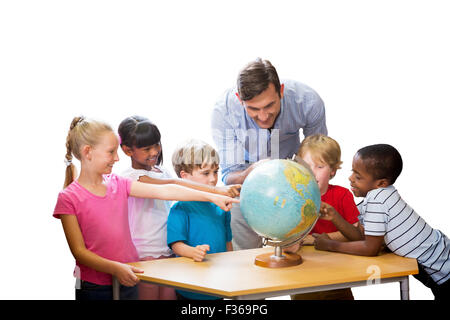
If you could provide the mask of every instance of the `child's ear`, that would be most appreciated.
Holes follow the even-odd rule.
[[[121,148],[124,153],[128,156],[131,156],[132,152],[131,148],[125,145],[121,145]]]
[[[389,186],[390,185],[389,181],[385,178],[377,180],[377,188],[385,188]]]
[[[333,169],[330,174],[330,179],[331,179],[336,175],[337,169]]]
[[[182,179],[186,179],[189,175],[189,173],[188,173],[183,170],[181,170],[180,173],[180,178]]]
[[[92,147],[89,145],[83,145],[81,148],[81,153],[82,157],[88,160],[91,160],[91,153]]]

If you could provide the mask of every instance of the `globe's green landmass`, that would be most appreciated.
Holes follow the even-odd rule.
[[[300,233],[304,230],[315,223],[317,219],[317,208],[313,201],[311,199],[307,199],[301,210],[302,219],[298,225],[288,233],[285,236],[285,238],[288,238],[292,236],[296,235]]]
[[[300,239],[307,235],[314,225],[318,218],[320,205],[320,191],[314,177],[310,171],[301,164],[288,160],[270,160],[256,167],[248,176],[244,182],[241,192],[240,207],[245,220],[258,234],[273,240],[283,241],[287,239]]]

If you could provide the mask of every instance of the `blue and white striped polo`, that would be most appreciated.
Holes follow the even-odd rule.
[[[394,253],[401,256],[412,258],[416,258],[419,263],[438,285],[443,283],[450,278],[450,242],[446,235],[436,229],[431,228],[400,196],[395,187],[392,185],[386,188],[375,189],[368,192],[366,198],[358,206],[360,213],[359,219],[365,230],[365,235],[374,236],[384,236],[384,240],[388,248]]]

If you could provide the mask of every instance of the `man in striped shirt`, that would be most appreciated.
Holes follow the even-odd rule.
[[[394,147],[384,144],[377,144],[360,149],[353,158],[352,168],[353,172],[349,179],[351,183],[351,189],[355,196],[366,198],[357,206],[360,212],[359,221],[360,236],[355,236],[355,227],[342,219],[337,212],[328,206],[320,209],[324,218],[333,222],[344,235],[348,234],[349,242],[339,242],[331,240],[325,235],[317,236],[315,242],[316,249],[334,251],[352,254],[373,256],[378,254],[384,243],[393,253],[402,256],[417,259],[419,267],[419,274],[414,276],[431,289],[436,299],[448,299],[450,292],[450,242],[446,235],[439,230],[431,228],[400,196],[393,184],[402,171],[402,160],[400,154]]]

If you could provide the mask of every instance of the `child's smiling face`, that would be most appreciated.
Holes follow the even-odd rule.
[[[119,145],[117,136],[112,132],[106,132],[101,137],[98,144],[89,148],[89,153],[83,158],[89,159],[89,163],[94,167],[96,171],[102,174],[110,174],[115,163],[119,160],[117,151]]]
[[[376,180],[366,169],[366,165],[365,165],[363,160],[356,154],[353,159],[352,166],[352,173],[349,179],[351,187],[351,190],[356,197],[365,197],[370,190],[376,189],[382,186],[381,179]]]
[[[161,146],[160,143],[140,148],[135,147],[129,148],[129,153],[125,153],[132,158],[132,167],[136,169],[142,169],[150,171],[158,162],[159,157],[161,153]]]

